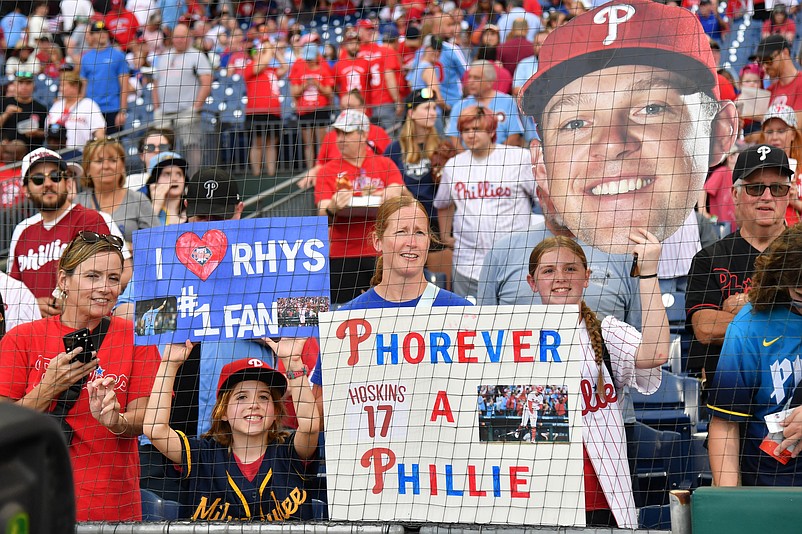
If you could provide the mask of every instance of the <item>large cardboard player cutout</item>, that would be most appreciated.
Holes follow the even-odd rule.
[[[518,101],[522,112],[535,118],[542,142],[533,142],[532,148],[535,176],[543,194],[553,203],[557,216],[578,238],[606,252],[623,253],[629,249],[629,233],[632,228],[646,228],[662,242],[678,230],[693,209],[709,167],[719,163],[734,142],[737,131],[737,114],[731,101],[719,102],[716,69],[707,37],[695,16],[685,9],[663,5],[649,0],[608,3],[575,18],[549,35],[540,52],[538,72],[525,84]]]

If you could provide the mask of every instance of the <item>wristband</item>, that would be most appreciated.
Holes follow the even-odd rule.
[[[657,278],[658,274],[656,273],[649,275],[641,275],[640,274],[639,279],[648,279]]]
[[[299,369],[294,371],[287,371],[285,374],[286,378],[290,380],[303,376],[308,376],[308,369],[305,365]]]

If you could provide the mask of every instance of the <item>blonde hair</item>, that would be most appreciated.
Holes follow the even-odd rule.
[[[407,114],[406,119],[402,126],[399,137],[399,141],[403,156],[403,161],[408,164],[416,164],[420,162],[422,158],[431,159],[440,144],[441,140],[435,128],[431,128],[427,134],[423,146],[423,151],[415,139],[415,131],[414,120]]]
[[[403,208],[413,206],[417,207],[423,214],[426,219],[427,232],[429,236],[430,242],[438,243],[438,241],[431,231],[428,215],[424,206],[415,198],[407,194],[403,194],[384,201],[378,209],[373,234],[379,240],[383,238],[392,215]],[[370,281],[371,288],[381,283],[383,275],[383,257],[380,255],[377,259],[374,274]]]
[[[81,178],[81,186],[94,190],[94,184],[91,176],[89,172],[91,162],[97,155],[102,153],[107,148],[112,150],[119,159],[125,161],[125,150],[121,144],[114,139],[106,138],[91,141],[85,146],[82,163],[84,174]],[[123,166],[123,170],[120,174],[118,181],[118,187],[123,187],[125,182],[125,171]]]
[[[583,299],[581,305],[581,315],[585,321],[586,327],[599,371],[597,381],[597,392],[602,399],[606,400],[604,376],[603,370],[604,366],[604,341],[602,336],[601,323],[595,313],[587,305]],[[588,269],[587,257],[581,247],[573,239],[563,236],[555,236],[543,240],[532,251],[529,258],[529,274],[534,277],[543,255],[549,251],[563,248],[567,249],[580,259],[584,269]]]

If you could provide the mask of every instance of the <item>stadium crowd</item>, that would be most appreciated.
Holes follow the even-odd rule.
[[[311,501],[327,499],[318,474],[322,378],[318,342],[263,339],[164,347],[133,347],[132,232],[186,222],[239,219],[244,211],[238,182],[278,174],[282,139],[291,127],[298,129],[300,186],[314,191],[315,208],[330,224],[331,310],[413,306],[430,297],[430,306],[582,302],[594,399],[609,389],[655,391],[663,353],[638,361],[639,346],[667,347],[668,323],[686,343],[679,371],[699,380],[712,405],[700,417],[710,421],[712,475],[716,484],[802,485],[802,465],[794,458],[769,476],[767,460],[739,459],[732,442],[745,444],[752,455],[763,449],[750,402],[767,404],[766,385],[717,373],[718,356],[747,350],[726,337],[730,322],[746,330],[751,307],[768,317],[778,305],[795,309],[782,320],[794,323],[802,300],[800,276],[782,272],[782,290],[767,302],[749,302],[753,279],[769,285],[772,266],[795,260],[802,209],[802,180],[796,171],[802,152],[802,76],[797,65],[799,2],[685,0],[658,3],[683,9],[683,23],[701,27],[699,47],[677,52],[705,68],[692,89],[666,75],[665,92],[679,91],[678,104],[645,105],[646,114],[694,108],[666,124],[657,143],[674,142],[639,157],[660,162],[691,145],[680,122],[708,124],[692,134],[703,140],[705,165],[687,164],[688,191],[661,190],[647,206],[682,216],[607,221],[604,203],[571,205],[572,190],[562,191],[565,167],[602,157],[593,151],[604,143],[626,154],[634,133],[582,139],[585,120],[573,119],[556,128],[537,79],[559,62],[559,30],[603,6],[590,0],[405,0],[366,7],[358,1],[65,0],[4,3],[0,24],[0,65],[4,73],[0,114],[0,207],[23,214],[11,233],[6,273],[0,273],[0,396],[59,417],[73,452],[79,520],[123,521],[143,519],[139,488],[182,504],[182,518],[313,519]],[[478,413],[515,416],[560,415],[578,405],[561,386],[507,386],[479,390]],[[248,154],[239,177],[210,162],[234,162],[207,127],[216,86],[240,87],[244,106],[231,150]],[[528,255],[546,238],[554,239],[553,265],[571,264],[572,301],[549,298]],[[585,452],[586,481],[592,481],[588,522],[633,527],[629,500],[617,511]],[[722,53],[745,22],[761,32],[753,55],[734,73]],[[282,319],[287,324],[314,324],[330,304],[307,297],[286,301]],[[562,107],[581,99],[568,94],[589,75],[594,94],[624,83],[589,69],[559,88]],[[387,281],[406,280],[391,230],[408,238],[416,286],[410,294]],[[61,337],[86,327],[98,358],[64,352]],[[587,198],[609,196],[648,187],[641,182],[592,183],[588,172]],[[589,424],[628,432],[638,415],[622,393],[618,418]],[[776,443],[785,449],[802,438],[802,417],[793,413]],[[259,513],[236,496],[253,491],[260,504],[273,467],[276,493]],[[202,503],[219,493],[236,506],[216,517]],[[760,390],[757,400],[726,394],[745,385]],[[445,276],[431,296],[424,270]],[[649,0],[631,0],[632,12],[649,13]],[[794,379],[790,392],[802,378],[796,366],[782,371]],[[777,344],[796,358],[800,343]],[[247,403],[261,404],[263,412],[243,414]],[[655,45],[661,36],[645,33],[643,46]],[[575,251],[553,236],[577,238]],[[129,378],[124,394],[114,392],[121,376]],[[267,421],[256,433],[247,428],[255,419]],[[89,501],[94,494],[106,494],[102,507]],[[749,433],[739,436],[737,423],[748,421]],[[681,316],[662,315],[677,302]],[[557,255],[570,248],[573,261]],[[197,394],[206,385],[212,398]],[[687,104],[698,94],[702,105]]]

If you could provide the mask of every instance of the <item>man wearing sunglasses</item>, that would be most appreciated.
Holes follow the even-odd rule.
[[[58,153],[40,147],[23,157],[21,168],[25,190],[28,197],[39,212],[33,216],[19,223],[14,230],[9,249],[8,274],[24,283],[36,298],[43,318],[61,313],[61,301],[52,295],[56,287],[58,263],[65,248],[81,231],[89,231],[104,235],[113,234],[122,238],[122,234],[107,214],[72,204],[69,199],[69,192],[73,189],[72,175],[67,172],[68,166]],[[122,250],[125,261],[122,284],[127,284],[131,272],[130,253],[125,245]]]
[[[718,242],[703,249],[695,256],[692,263],[686,300],[687,325],[694,334],[689,354],[688,371],[706,378],[709,384],[716,367],[727,327],[747,301],[755,259],[786,229],[784,220],[793,173],[783,150],[769,145],[758,145],[740,153],[733,172],[734,185],[732,191],[738,229]]]
[[[802,124],[802,74],[797,70],[791,55],[791,44],[781,34],[772,34],[761,40],[756,50],[756,55],[760,64],[773,82],[769,89],[771,93],[771,105],[787,105],[796,111],[798,124]]]

